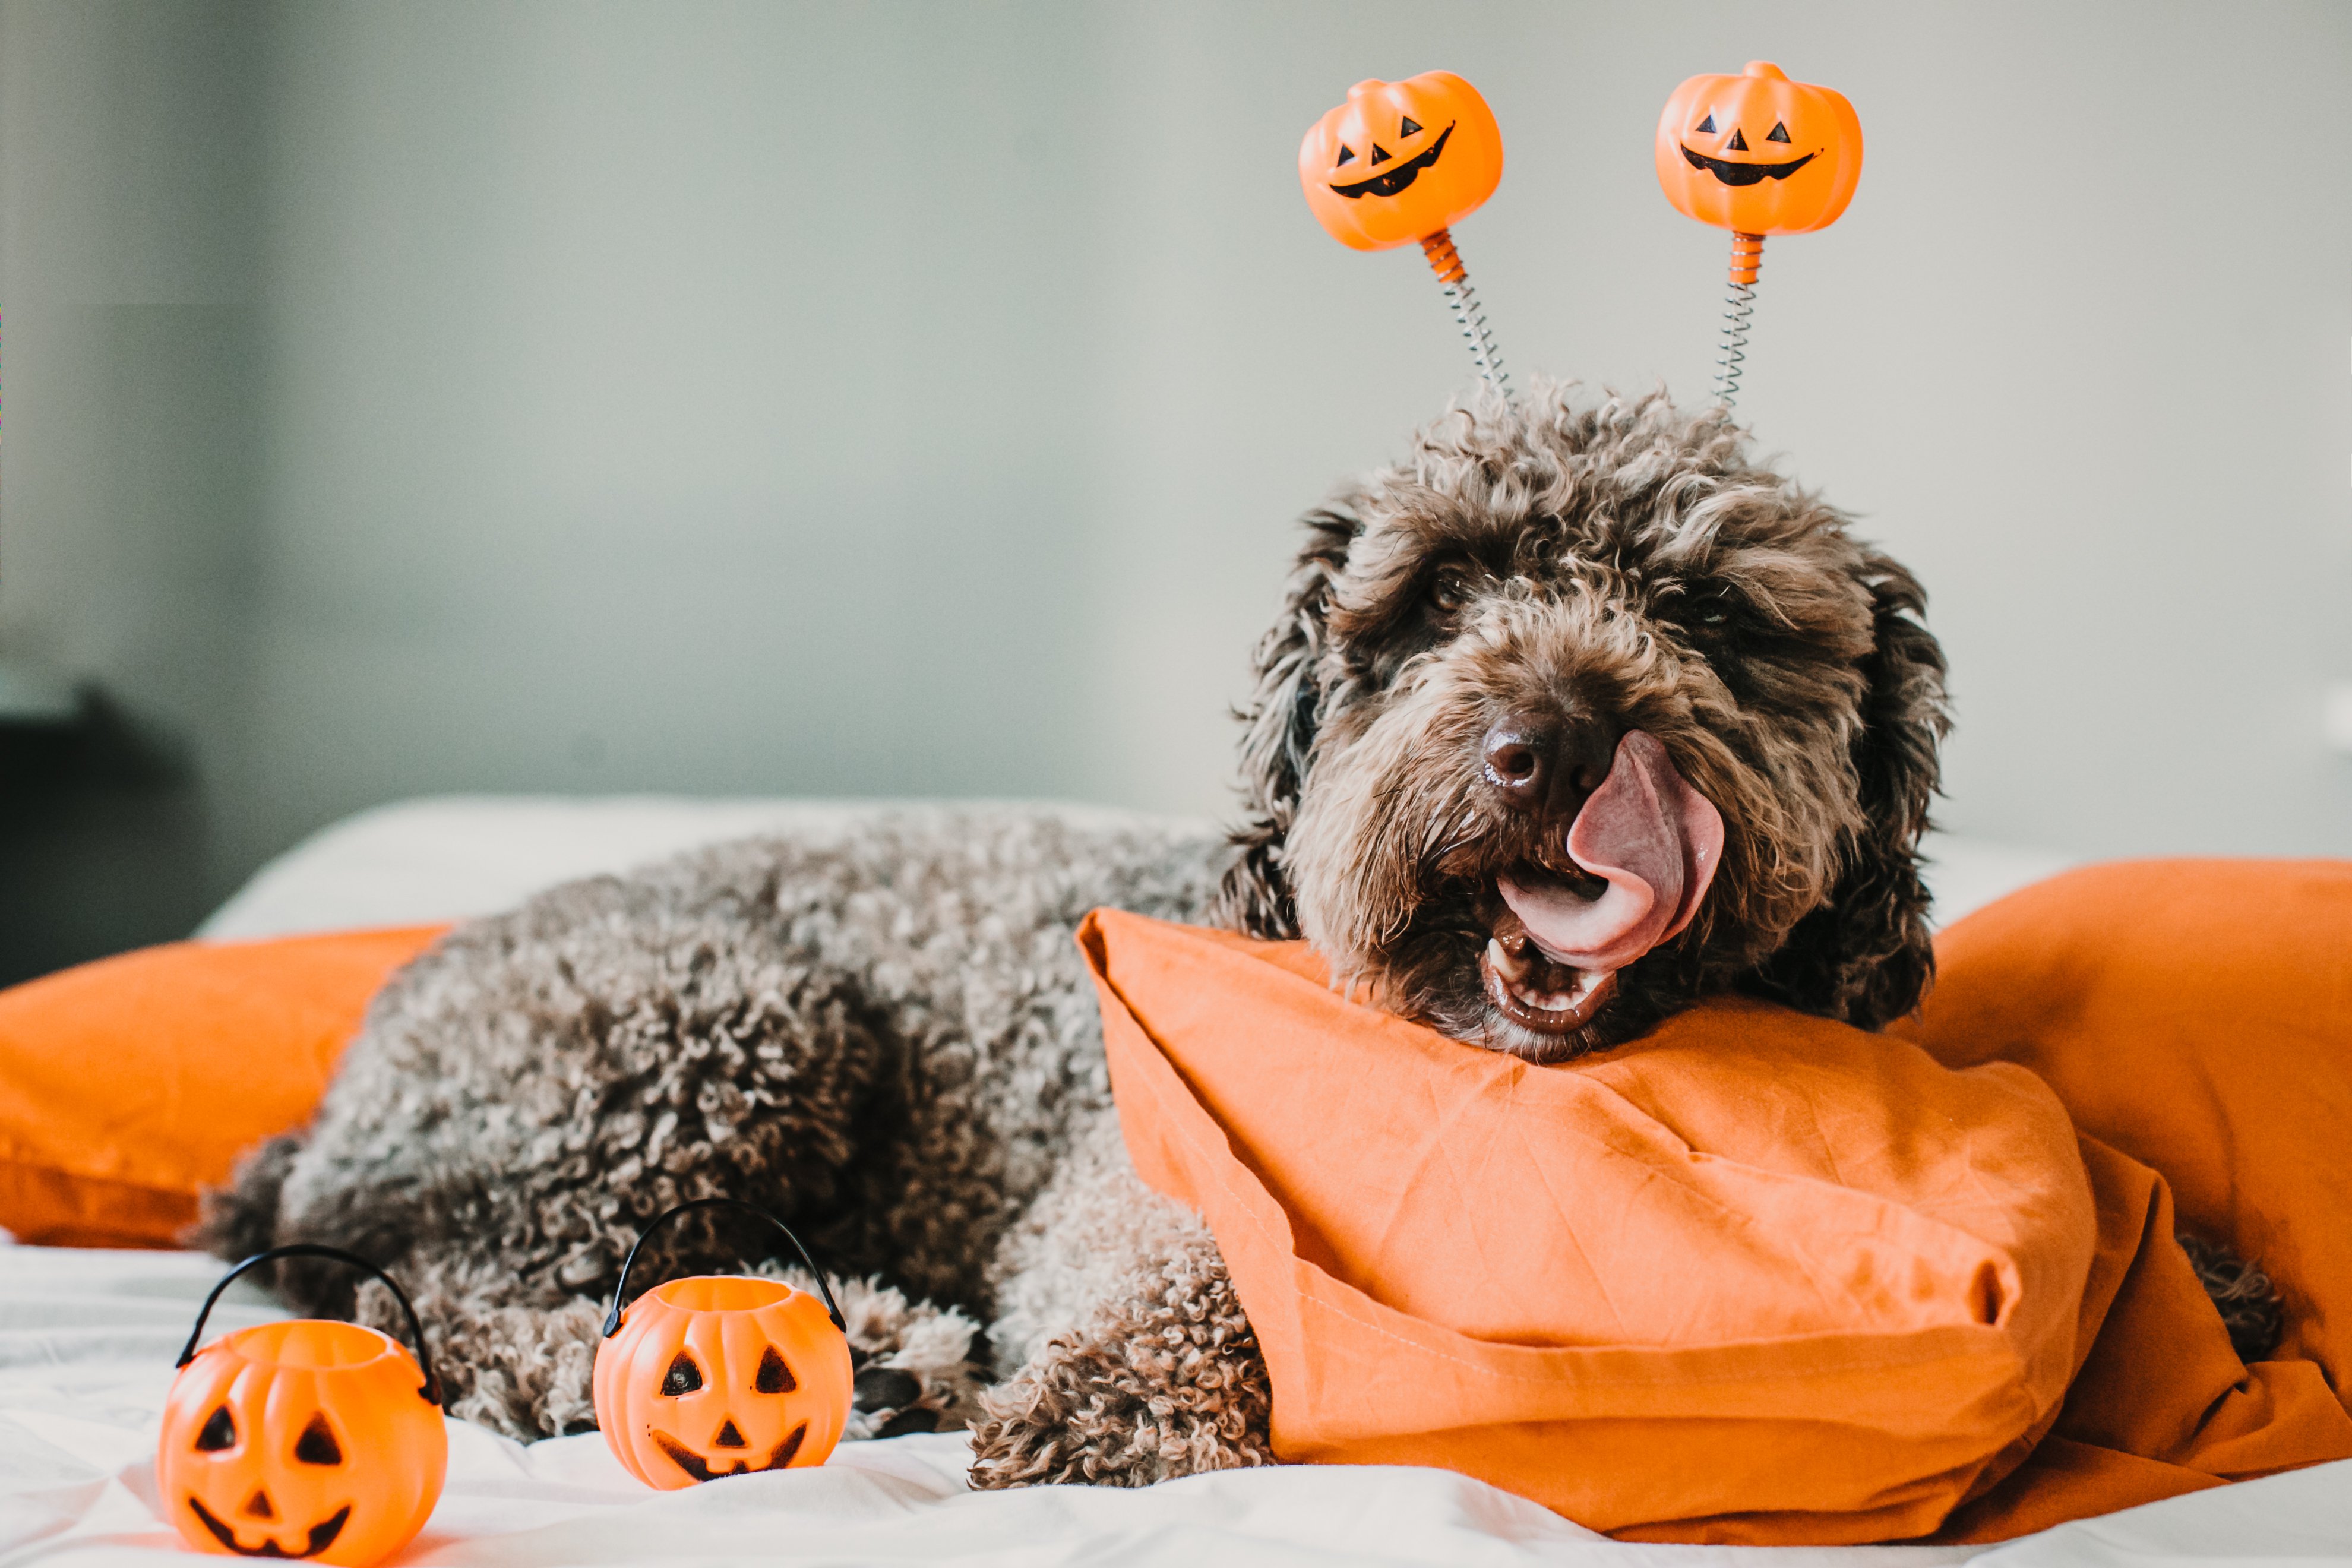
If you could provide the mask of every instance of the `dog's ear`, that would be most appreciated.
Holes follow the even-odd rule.
[[[1874,646],[1863,668],[1868,683],[1860,733],[1852,749],[1865,826],[1845,846],[1841,874],[1828,902],[1798,922],[1785,945],[1761,966],[1758,977],[1764,991],[1801,1009],[1875,1029],[1915,1010],[1933,976],[1934,955],[1927,919],[1929,897],[1920,876],[1918,845],[1939,780],[1938,747],[1949,726],[1944,690],[1945,661],[1938,644],[1917,617],[1925,611],[1925,591],[1906,569],[1885,556],[1866,551],[1859,570],[1874,601]]]
[[[1282,612],[1254,649],[1252,696],[1236,715],[1246,727],[1240,752],[1239,785],[1244,797],[1244,819],[1229,836],[1238,853],[1225,871],[1213,916],[1218,923],[1262,939],[1292,939],[1299,935],[1295,901],[1282,868],[1283,848],[1296,812],[1315,736],[1323,693],[1315,670],[1327,644],[1326,622],[1332,584],[1362,525],[1349,506],[1337,504],[1310,513],[1303,520],[1307,533],[1286,587]]]

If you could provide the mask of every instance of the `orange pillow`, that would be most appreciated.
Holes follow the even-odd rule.
[[[1896,1026],[1953,1068],[2000,1058],[2026,1066],[2052,1085],[2084,1131],[2159,1173],[2149,1230],[2170,1235],[2177,1196],[2180,1225],[2260,1263],[2284,1298],[2285,1334],[2270,1360],[2247,1369],[2209,1342],[2158,1341],[2147,1325],[2154,1271],[2137,1269],[2085,1365],[2052,1437],[2009,1483],[1954,1523],[1978,1540],[2037,1528],[2091,1510],[2065,1500],[2084,1489],[2108,1509],[2309,1460],[2295,1433],[2319,1434],[2352,1386],[2352,1164],[2344,1149],[2352,1117],[2352,861],[2163,860],[2085,867],[2018,892],[1954,924],[1937,940],[1939,978],[1921,1015]]]
[[[1079,932],[1097,980],[1121,1127],[1144,1180],[1203,1214],[1215,1232],[1271,1372],[1276,1452],[1287,1460],[1438,1465],[1483,1478],[1622,1538],[1780,1544],[1896,1541],[1934,1532],[1963,1508],[1969,1539],[2000,1538],[2063,1486],[2056,1474],[2028,1500],[2000,1488],[2058,1421],[2068,1385],[2112,1316],[2127,1342],[2109,1356],[2153,1366],[2133,1396],[2165,1434],[2158,1496],[2217,1483],[2217,1476],[2352,1456],[2352,1418],[2294,1376],[2218,1403],[2207,1375],[2229,1352],[2226,1334],[2168,1232],[2169,1197],[2147,1168],[2077,1136],[2060,1100],[2032,1074],[2001,1062],[1954,1072],[1910,1044],[1748,1000],[1709,1004],[1610,1054],[1548,1068],[1462,1045],[1333,993],[1310,952],[1098,910]],[[2066,1516],[2147,1500],[2098,1466],[2065,1497]],[[2240,1470],[2171,1464],[2223,1450]]]
[[[257,1142],[300,1124],[310,1116],[370,1000],[392,973],[446,931],[446,926],[337,933],[237,943],[181,942],[110,958],[0,991],[0,1227],[26,1244],[169,1247],[195,1216],[197,1191],[227,1177],[236,1156]]]

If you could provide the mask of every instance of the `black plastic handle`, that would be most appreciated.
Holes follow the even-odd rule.
[[[792,1243],[816,1280],[830,1320],[835,1329],[846,1333],[845,1321],[835,1301],[824,1271],[819,1268],[795,1234],[767,1210],[742,1200],[719,1195],[693,1199],[669,1208],[646,1226],[628,1252],[601,1334],[608,1339],[620,1330],[628,1278],[639,1250],[655,1232],[675,1217],[698,1208],[723,1206],[740,1209],[768,1222]]]
[[[217,1283],[204,1302],[190,1336],[174,1365],[184,1368],[194,1358],[208,1316],[226,1289],[241,1275],[264,1263],[289,1257],[319,1257],[351,1265],[373,1276],[392,1291],[405,1317],[425,1381],[418,1394],[432,1405],[441,1404],[440,1385],[434,1372],[419,1320],[412,1303],[397,1284],[385,1271],[348,1251],[320,1244],[300,1243],[274,1247],[244,1259]]]

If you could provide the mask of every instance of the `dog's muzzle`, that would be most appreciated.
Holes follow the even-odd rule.
[[[1607,774],[1574,811],[1558,857],[1542,854],[1497,875],[1495,887],[1505,907],[1480,963],[1488,999],[1511,1021],[1540,1034],[1565,1034],[1583,1026],[1610,997],[1617,972],[1680,932],[1692,921],[1719,864],[1724,843],[1723,821],[1716,806],[1684,779],[1660,741],[1635,730],[1618,739]],[[1539,752],[1531,757],[1507,735],[1500,748],[1489,731],[1486,766],[1508,779],[1562,772],[1565,765]],[[1549,869],[1564,859],[1568,872]]]

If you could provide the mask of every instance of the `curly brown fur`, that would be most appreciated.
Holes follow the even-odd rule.
[[[1464,1039],[1549,1060],[1625,1039],[1698,996],[1741,989],[1874,1027],[1916,1005],[1932,965],[1916,859],[1944,727],[1941,663],[1916,582],[1811,493],[1754,461],[1720,412],[1681,413],[1659,396],[1583,408],[1542,391],[1517,410],[1489,404],[1441,419],[1400,463],[1310,516],[1280,619],[1258,647],[1242,755],[1250,820],[1233,840],[1119,814],[1014,808],[873,812],[824,830],[713,848],[630,877],[578,883],[454,932],[385,989],[308,1134],[262,1150],[207,1210],[214,1245],[236,1252],[297,1238],[353,1246],[400,1272],[441,1341],[457,1411],[523,1437],[583,1425],[598,1310],[640,1225],[682,1198],[726,1193],[771,1207],[847,1276],[864,1434],[975,1424],[975,1483],[1132,1483],[1269,1459],[1270,1388],[1244,1310],[1201,1221],[1144,1188],[1128,1163],[1110,1102],[1095,996],[1071,937],[1094,905],[1315,940],[1339,973]],[[1476,742],[1495,712],[1516,707],[1601,736],[1647,731],[1725,818],[1724,865],[1688,930],[1622,973],[1614,997],[1570,1037],[1538,1035],[1496,1015],[1479,981],[1479,952],[1496,930],[1496,875],[1526,863],[1548,873],[1574,795],[1510,816],[1481,794]],[[700,1215],[641,1260],[649,1270],[731,1267],[761,1256],[759,1237]],[[289,1269],[283,1288],[309,1310],[383,1311],[339,1277]],[[972,1342],[986,1322],[996,1388]]]
[[[577,1295],[555,1306],[496,1304],[509,1295],[481,1260],[437,1258],[404,1269],[404,1286],[422,1306],[428,1347],[450,1387],[449,1414],[524,1438],[594,1430],[593,1372],[604,1304]],[[834,1280],[852,1352],[854,1405],[843,1435],[851,1440],[962,1427],[977,1415],[982,1381],[970,1355],[980,1325],[955,1309],[910,1300],[869,1276]],[[395,1336],[405,1332],[405,1318],[388,1291],[372,1280],[356,1290],[349,1315]],[[736,1259],[726,1266],[812,1286],[804,1271]]]
[[[2206,1291],[2219,1311],[2240,1361],[2250,1363],[2267,1358],[2278,1344],[2283,1330],[2283,1303],[2266,1273],[2226,1247],[2185,1232],[2177,1237]]]
[[[1072,934],[1086,910],[1108,902],[1181,921],[1200,918],[1223,854],[1211,833],[1121,814],[1011,807],[875,813],[824,833],[720,847],[635,875],[576,883],[458,930],[400,973],[377,999],[305,1139],[262,1148],[206,1206],[206,1240],[223,1252],[330,1237],[395,1269],[444,1342],[457,1411],[521,1437],[574,1429],[586,1419],[594,1322],[638,1227],[685,1197],[725,1194],[761,1203],[794,1226],[839,1272],[889,1281],[847,1291],[862,1403],[876,1431],[961,1425],[973,1408],[972,1330],[999,1289],[990,1272],[1000,1241],[1055,1171],[1061,1152],[1111,1115],[1096,1003]],[[736,1265],[762,1254],[757,1232],[701,1214],[650,1245],[639,1266],[652,1273]],[[279,1270],[280,1289],[307,1310],[366,1310],[341,1272],[294,1265]]]
[[[1008,1382],[982,1395],[983,1418],[974,1429],[971,1485],[983,1489],[1056,1481],[1134,1486],[1207,1470],[1271,1464],[1271,1384],[1253,1331],[1211,1234],[1196,1217],[1187,1222],[1070,1332],[1049,1340]]]
[[[1945,725],[1941,653],[1917,618],[1925,595],[1905,569],[1851,535],[1845,516],[1750,457],[1723,412],[1685,413],[1660,395],[1582,408],[1545,391],[1516,408],[1491,401],[1430,426],[1409,460],[1378,473],[1309,520],[1282,618],[1259,646],[1243,759],[1251,814],[1220,899],[1225,919],[1262,935],[1302,934],[1390,1005],[1461,1037],[1549,1061],[1624,1040],[1700,996],[1739,987],[1873,1027],[1916,1006],[1933,965],[1917,856]],[[1604,757],[1627,730],[1647,731],[1725,819],[1723,865],[1689,930],[1620,973],[1614,1000],[1574,1032],[1544,1036],[1505,1016],[1481,979],[1478,956],[1509,920],[1495,883],[1517,867],[1573,879],[1558,846],[1589,787],[1531,812],[1499,799],[1482,772],[1481,741],[1503,716],[1529,715],[1556,736],[1591,738]]]

